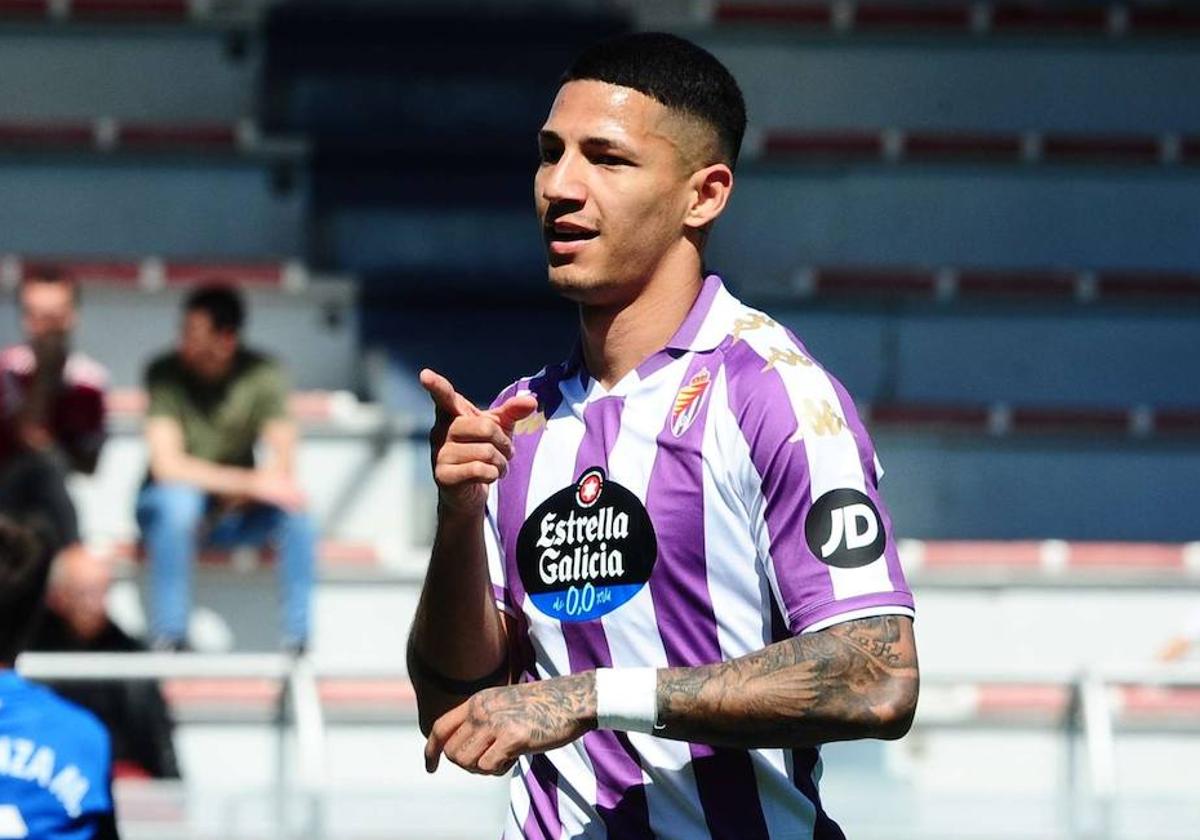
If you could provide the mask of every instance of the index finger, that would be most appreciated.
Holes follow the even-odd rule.
[[[448,379],[429,368],[421,369],[419,376],[420,383],[429,393],[437,409],[448,416],[471,415],[480,413],[476,407],[458,393]]]

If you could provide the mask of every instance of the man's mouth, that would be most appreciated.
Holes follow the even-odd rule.
[[[544,236],[548,244],[583,242],[593,239],[599,235],[598,231],[578,225],[567,223],[558,222],[544,226]]]

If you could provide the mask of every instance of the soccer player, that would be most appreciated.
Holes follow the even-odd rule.
[[[675,36],[649,33],[621,37],[589,49],[568,68],[538,139],[541,157],[533,187],[554,289],[579,304],[580,340],[570,359],[514,383],[487,409],[476,408],[434,371],[420,374],[438,410],[431,437],[439,503],[435,543],[408,647],[431,772],[442,756],[475,773],[504,774],[515,766],[505,838],[841,838],[817,795],[820,744],[846,739],[901,737],[911,725],[918,689],[912,598],[899,565],[891,524],[877,488],[882,469],[848,394],[782,325],[739,302],[702,264],[706,238],[730,197],[745,118],[742,96],[731,74],[709,53]]]
[[[111,757],[109,737],[104,727],[91,713],[57,696],[50,689],[27,682],[12,669],[17,656],[24,646],[40,608],[47,570],[40,548],[28,531],[0,516],[0,837],[54,840],[116,839],[117,835],[111,791]]]

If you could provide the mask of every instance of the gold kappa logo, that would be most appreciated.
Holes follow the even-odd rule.
[[[740,341],[743,333],[765,327],[772,327],[776,326],[776,322],[770,318],[761,313],[753,312],[748,315],[735,320],[731,334],[734,344]]]
[[[760,372],[766,372],[773,369],[780,364],[791,366],[799,366],[811,367],[814,363],[809,359],[792,348],[771,347],[766,363]]]
[[[512,431],[513,435],[522,435],[531,434],[545,427],[547,423],[547,419],[545,413],[539,410],[519,421],[514,425]]]
[[[802,402],[802,418],[789,442],[796,442],[803,439],[805,425],[817,436],[835,435],[847,428],[846,422],[834,409],[828,401],[823,399],[818,402],[810,398],[805,398]]]

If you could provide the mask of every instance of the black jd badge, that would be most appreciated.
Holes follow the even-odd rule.
[[[634,493],[607,478],[603,469],[594,467],[584,471],[575,484],[559,490],[539,505],[523,524],[517,540],[517,565],[525,589],[538,610],[562,621],[585,621],[599,618],[630,600],[648,581],[655,562],[657,550],[656,536],[646,509]]]
[[[808,546],[817,558],[828,565],[840,568],[855,568],[867,565],[882,556],[886,543],[886,537],[878,511],[868,495],[854,489],[842,488],[826,492],[814,502],[805,520],[805,535]]]

